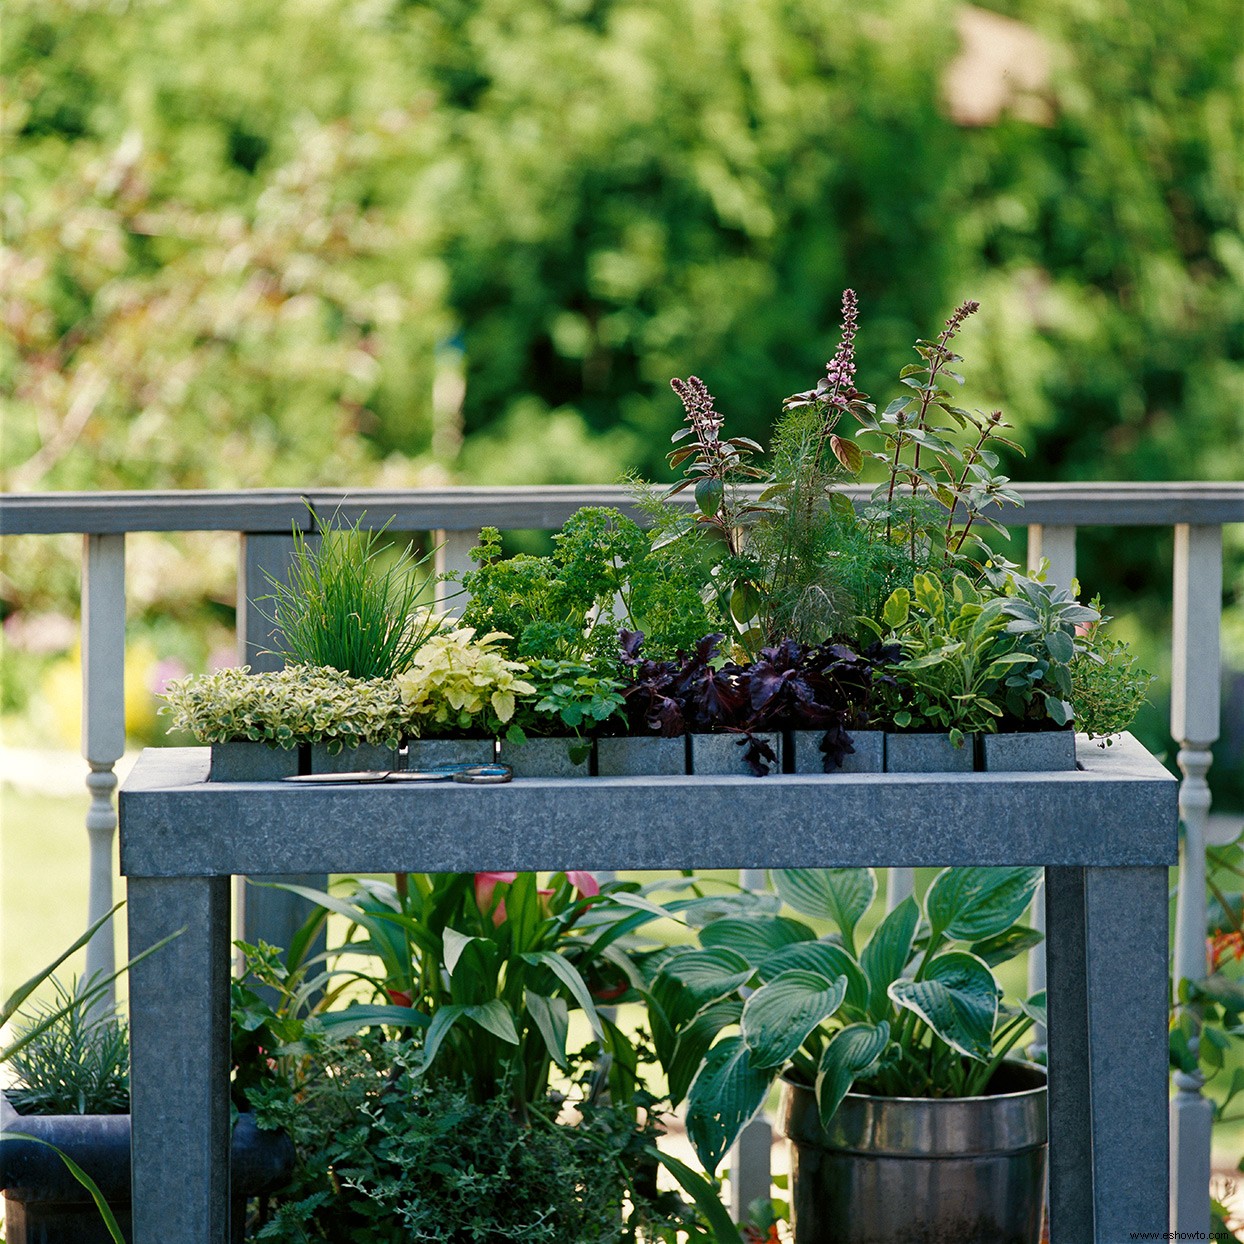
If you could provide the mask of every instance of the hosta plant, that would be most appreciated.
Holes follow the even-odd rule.
[[[203,744],[255,740],[286,749],[309,743],[326,743],[331,752],[368,743],[396,748],[403,735],[405,710],[397,684],[392,679],[358,679],[331,668],[296,665],[280,671],[250,674],[248,667],[232,667],[171,682],[164,692],[165,703],[160,711],[171,716],[173,728],[188,731]]]
[[[699,945],[663,959],[646,990],[654,1041],[674,1101],[687,1100],[687,1132],[704,1167],[713,1172],[747,1122],[760,1110],[776,1077],[785,1072],[815,1089],[821,1120],[828,1123],[848,1091],[903,1097],[963,1097],[981,1094],[1001,1061],[1035,1022],[1044,1022],[1044,995],[1038,994],[1014,1007],[1004,1006],[992,968],[1036,944],[1040,936],[1018,922],[1040,884],[1041,868],[991,869],[964,867],[943,870],[928,889],[922,908],[909,896],[885,917],[866,943],[858,938],[860,921],[876,894],[872,869],[786,870],[771,874],[778,894],[798,914],[832,922],[836,933],[819,939],[811,926],[786,914],[758,911],[716,919],[700,930]]]

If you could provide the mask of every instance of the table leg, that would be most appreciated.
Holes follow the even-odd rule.
[[[133,878],[128,879],[129,948],[132,956],[182,928],[184,932],[130,970],[130,995],[133,1230],[134,1244],[229,1244],[229,1114],[230,1023],[229,1000],[229,878]]]
[[[1085,985],[1086,943],[1084,877],[1083,868],[1049,867],[1045,870],[1047,946],[1048,1034],[1050,1169],[1050,1213],[1051,1240],[1063,1244],[1090,1244],[1094,1240],[1091,1097],[1089,1084],[1088,1001]]]
[[[1120,1240],[1135,1232],[1166,1232],[1168,1187],[1167,1083],[1168,925],[1167,869],[1161,868],[1047,868],[1051,1173],[1051,1239],[1057,1244]]]

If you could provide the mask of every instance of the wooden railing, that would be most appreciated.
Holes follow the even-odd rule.
[[[84,536],[82,569],[83,753],[89,767],[90,920],[109,909],[113,890],[111,855],[116,825],[114,768],[124,751],[125,539],[130,532],[224,531],[238,533],[237,629],[238,659],[257,669],[266,667],[264,624],[248,603],[267,589],[264,574],[283,575],[291,551],[293,527],[311,535],[331,514],[405,532],[430,532],[440,571],[464,570],[482,525],[508,530],[552,530],[582,505],[609,505],[634,513],[628,489],[602,486],[552,486],[533,488],[464,488],[397,491],[335,489],[24,494],[0,497],[0,535],[75,533]],[[1244,484],[1171,483],[1033,484],[1018,487],[1026,506],[1000,518],[1027,529],[1029,565],[1048,557],[1052,580],[1068,584],[1076,572],[1076,535],[1082,527],[1174,528],[1171,733],[1178,745],[1183,825],[1173,978],[1199,978],[1206,973],[1205,849],[1211,843],[1208,773],[1219,730],[1223,527],[1244,522]],[[1207,1233],[1212,1110],[1199,1075],[1175,1074],[1176,1092],[1171,1104],[1172,1230]],[[745,1137],[737,1160],[734,1199],[738,1207],[767,1187],[767,1126]],[[89,946],[88,973],[112,965],[115,950],[105,934]],[[887,900],[891,905],[911,890],[911,870],[890,870]],[[1032,956],[1032,986],[1043,985],[1043,959]],[[763,886],[763,877],[743,876],[744,885]],[[858,504],[868,489],[846,489]]]

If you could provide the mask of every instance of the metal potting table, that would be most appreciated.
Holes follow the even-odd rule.
[[[1168,867],[1177,862],[1177,781],[1128,735],[1107,751],[1080,740],[1078,771],[1022,774],[526,779],[503,785],[302,786],[278,783],[208,783],[208,749],[145,750],[120,794],[121,867],[128,880],[129,953],[133,955],[183,927],[184,933],[130,971],[134,1244],[226,1244],[229,1238],[230,880],[233,874],[338,872],[1000,865],[1042,865],[1046,870],[1049,1018],[1050,1208],[1054,1244],[1125,1241],[1134,1232],[1166,1232],[1168,1191],[1167,1058],[1168,972]]]

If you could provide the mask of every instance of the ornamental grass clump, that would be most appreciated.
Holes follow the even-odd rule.
[[[405,712],[397,683],[386,679],[358,679],[331,668],[296,665],[280,671],[251,674],[248,667],[235,667],[174,681],[166,688],[161,712],[171,716],[173,728],[190,732],[199,742],[209,744],[251,740],[287,749],[303,744],[325,743],[331,753],[365,744],[393,747],[400,746]]]
[[[416,558],[408,547],[392,558],[383,538],[388,524],[378,530],[363,530],[361,517],[353,526],[326,525],[317,546],[294,528],[294,552],[286,581],[264,572],[273,593],[256,603],[262,615],[273,626],[274,650],[287,664],[330,667],[359,679],[391,678],[409,668],[420,647],[435,631],[439,620],[420,605],[433,578],[417,576],[432,554]]]
[[[518,697],[535,695],[537,688],[523,678],[528,666],[508,658],[501,642],[511,637],[502,632],[491,632],[477,638],[475,628],[466,626],[435,632],[418,650],[410,668],[395,679],[405,712],[408,732],[416,737],[457,736],[494,737],[514,716]]]

